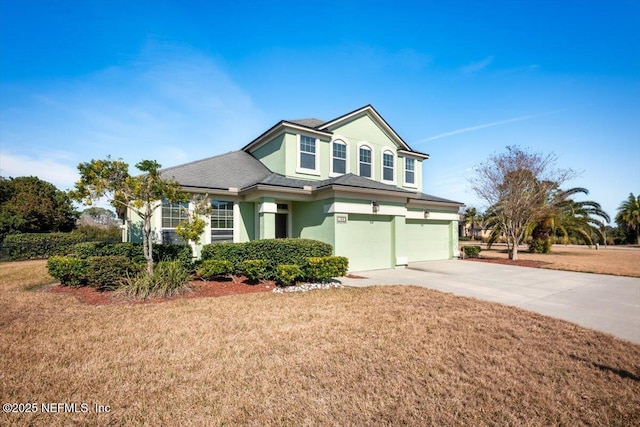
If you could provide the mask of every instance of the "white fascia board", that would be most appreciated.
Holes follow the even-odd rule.
[[[406,205],[410,208],[443,209],[448,209],[455,210],[457,214],[460,207],[464,207],[465,205],[461,203],[451,202],[444,202],[430,201],[415,199],[409,199]]]
[[[429,154],[423,153],[407,150],[402,149],[398,149],[397,151],[398,155],[405,157],[412,157],[418,159],[428,159],[430,158]]]

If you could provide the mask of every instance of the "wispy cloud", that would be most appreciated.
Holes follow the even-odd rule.
[[[565,111],[565,109],[560,109],[541,113],[521,116],[508,119],[467,127],[466,127],[439,134],[414,142],[414,145],[452,136],[460,134],[507,124],[528,120],[535,118],[554,114]]]
[[[474,62],[467,65],[459,69],[462,73],[467,74],[475,73],[482,70],[491,64],[494,60],[494,56],[492,55],[480,61]]]
[[[0,154],[0,176],[7,177],[32,176],[37,176],[41,179],[51,183],[60,189],[67,189],[72,188],[79,175],[76,169],[53,158],[53,156],[39,157],[23,155],[18,155],[7,153],[3,150]]]

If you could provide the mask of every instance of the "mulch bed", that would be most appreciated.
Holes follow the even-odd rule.
[[[127,304],[156,303],[185,298],[218,297],[222,296],[263,292],[270,292],[275,288],[275,284],[272,280],[254,284],[244,277],[240,277],[235,280],[213,281],[191,281],[192,291],[169,298],[160,298],[144,300],[145,301],[127,299],[121,296],[114,295],[114,291],[99,291],[94,288],[86,286],[79,287],[63,286],[59,284],[53,286],[46,289],[47,292],[62,294],[73,296],[82,303],[90,305]]]
[[[479,258],[466,258],[465,261],[475,261],[492,263],[510,265],[528,267],[536,268],[540,268],[551,263],[547,262],[530,260],[514,260],[499,258],[491,258],[481,257]]]

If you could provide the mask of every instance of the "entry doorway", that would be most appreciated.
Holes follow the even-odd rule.
[[[287,238],[288,236],[287,230],[288,218],[288,214],[284,213],[276,213],[275,222],[275,238]]]

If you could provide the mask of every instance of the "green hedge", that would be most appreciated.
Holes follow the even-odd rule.
[[[325,282],[330,280],[335,277],[341,277],[345,275],[348,269],[348,260],[346,257],[336,256],[327,256],[325,257],[311,257],[307,258],[304,273],[305,279],[308,280]]]
[[[124,278],[137,275],[141,270],[141,266],[133,263],[127,256],[115,255],[113,256],[96,256],[88,258],[86,272],[86,281],[88,285],[100,289],[115,289],[120,285]]]
[[[323,257],[332,255],[332,246],[326,243],[309,239],[291,238],[287,239],[268,239],[239,243],[208,244],[203,247],[202,256],[203,260],[209,259],[226,260],[231,262],[239,274],[242,262],[248,260],[263,260],[267,263],[266,268],[266,278],[275,278],[277,265],[296,265],[302,268],[306,265],[308,257]]]
[[[69,233],[27,233],[23,234],[8,235],[2,242],[2,248],[3,256],[11,260],[32,259],[37,259],[46,258],[55,255],[63,255],[67,254],[72,246],[85,240],[85,236]]]
[[[211,280],[217,278],[228,277],[233,271],[233,267],[232,263],[226,260],[204,260],[199,263],[197,270],[197,274],[204,280]]]
[[[240,272],[248,278],[253,281],[260,280],[266,278],[267,274],[267,269],[268,263],[264,260],[244,260],[240,265]]]
[[[145,259],[143,249],[143,245],[139,243],[84,242],[74,245],[71,249],[71,253],[79,258],[86,259],[95,256],[123,256],[128,258],[134,263],[144,263]],[[167,261],[172,261],[176,260],[181,262],[185,268],[192,269],[193,253],[191,246],[185,244],[181,245],[153,244],[153,258],[154,262]]]

